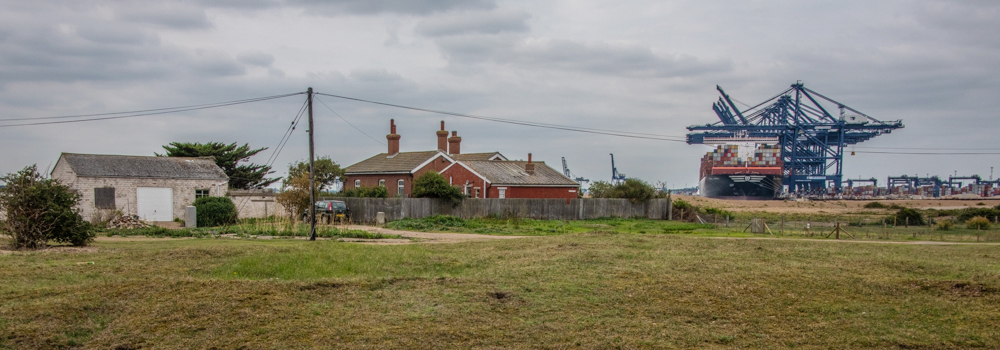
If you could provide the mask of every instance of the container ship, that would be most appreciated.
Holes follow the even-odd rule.
[[[776,145],[759,144],[749,145],[725,144],[708,153],[704,156],[700,170],[699,192],[701,196],[726,199],[774,199],[780,194],[782,187],[782,170],[781,149]]]

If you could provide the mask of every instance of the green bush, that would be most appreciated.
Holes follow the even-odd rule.
[[[991,225],[990,224],[990,220],[985,217],[978,216],[968,219],[966,223],[967,228],[972,229],[989,229]]]
[[[975,217],[983,217],[989,219],[995,218],[1000,214],[1000,210],[992,208],[966,208],[959,211],[956,219],[960,222],[965,222]]]
[[[694,207],[693,205],[681,199],[675,199],[677,200],[673,200],[673,209],[678,210],[686,210],[690,209]]]
[[[80,199],[80,194],[54,179],[45,179],[37,170],[36,166],[32,165],[16,173],[8,174],[0,179],[7,184],[0,191],[0,208],[6,215],[2,230],[14,239],[13,244],[15,248],[37,249],[45,246],[49,240],[79,246],[85,245],[93,240],[94,234],[89,223],[83,220],[76,207]]]
[[[238,213],[235,205],[231,199],[227,197],[203,197],[195,200],[194,205],[196,207],[197,227],[212,227],[232,224],[236,222]]]
[[[373,187],[362,187],[354,189],[344,191],[343,194],[344,197],[352,197],[375,198],[388,198],[388,191],[385,187],[379,186]]]
[[[950,220],[947,219],[939,221],[935,224],[935,229],[943,231],[947,231],[952,229],[954,223]]]
[[[703,210],[705,213],[715,215],[727,217],[733,217],[734,215],[733,213],[722,209],[720,209],[708,207]]]
[[[895,216],[896,221],[896,225],[902,225],[907,224],[920,226],[925,224],[923,217],[920,212],[914,209],[908,208],[904,208],[898,210]]]
[[[634,203],[644,202],[656,197],[656,189],[646,182],[639,179],[629,178],[615,187],[613,191],[617,193],[617,198],[625,198]]]
[[[873,201],[864,205],[864,208],[873,209],[884,209],[889,207],[882,203],[877,201]]]
[[[412,196],[415,198],[439,198],[448,200],[453,206],[457,206],[466,197],[458,187],[450,185],[446,179],[438,173],[433,171],[428,171],[415,179]]]

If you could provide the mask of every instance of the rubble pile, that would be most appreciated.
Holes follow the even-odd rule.
[[[119,229],[133,229],[149,227],[149,225],[143,222],[132,216],[121,215],[115,218],[108,222],[108,228]]]

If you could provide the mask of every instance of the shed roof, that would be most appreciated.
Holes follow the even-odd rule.
[[[177,157],[137,156],[62,153],[61,157],[78,176],[85,177],[121,177],[183,179],[216,180],[228,180],[227,174],[217,165],[212,157],[201,157],[197,158]]]
[[[400,152],[391,157],[386,153],[381,153],[352,165],[344,169],[346,174],[390,173],[403,172],[409,172],[439,154],[444,154],[438,151],[421,151],[417,152]]]
[[[462,161],[461,163],[467,166],[484,177],[491,183],[495,185],[528,185],[537,186],[541,185],[562,186],[579,186],[578,183],[548,166],[543,162],[532,162],[535,166],[535,171],[533,175],[529,175],[525,170],[526,161],[516,160],[518,161]]]

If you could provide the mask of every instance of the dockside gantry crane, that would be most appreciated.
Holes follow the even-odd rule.
[[[564,175],[569,178],[572,179],[582,186],[586,183],[590,181],[589,179],[586,179],[582,177],[577,177],[569,170],[565,157],[562,157],[562,161],[563,171]]]
[[[853,145],[904,127],[900,120],[886,122],[880,121],[807,88],[800,82],[771,98],[743,111],[736,107],[731,98],[717,85],[717,89],[722,96],[712,106],[720,121],[712,124],[688,126],[687,144],[712,144],[748,142],[777,144],[781,146],[782,170],[782,184],[787,186],[790,192],[809,194],[825,193],[828,187],[840,188],[842,181],[842,160],[845,146]],[[830,110],[839,111],[839,116],[831,115]]]
[[[616,185],[622,183],[626,179],[626,175],[622,173],[619,173],[615,165],[613,153],[609,155],[611,155],[612,174],[611,183],[612,185]]]

